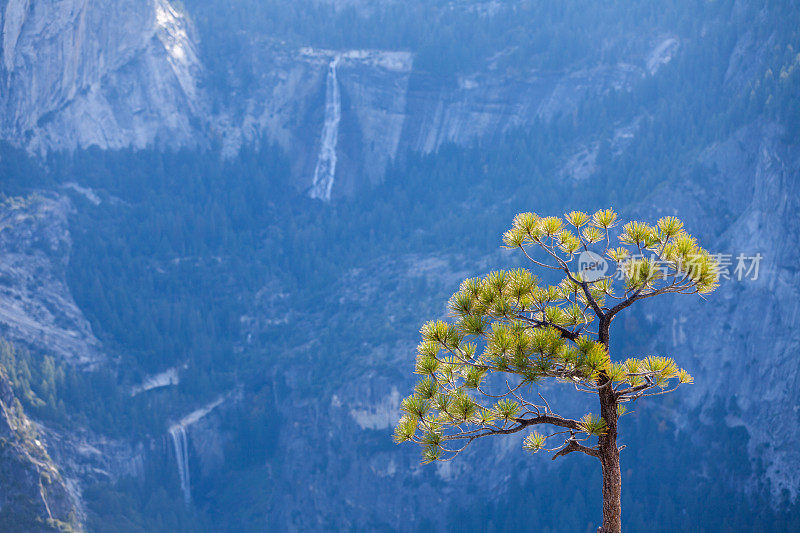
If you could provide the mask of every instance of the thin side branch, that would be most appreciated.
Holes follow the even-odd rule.
[[[558,451],[552,458],[552,461],[560,457],[576,451],[594,457],[599,458],[599,449],[592,447],[588,447],[579,443],[573,436],[566,441],[565,446]]]

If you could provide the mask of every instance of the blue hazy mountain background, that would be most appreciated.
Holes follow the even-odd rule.
[[[707,247],[720,253],[764,256],[758,280],[729,280],[706,302],[667,298],[631,312],[616,328],[615,356],[669,354],[697,377],[693,388],[641,404],[623,420],[623,517],[629,531],[790,531],[799,529],[800,429],[798,186],[800,169],[800,9],[786,1],[568,2],[183,0],[79,2],[0,0],[3,34],[0,73],[0,327],[1,400],[5,407],[0,467],[4,480],[0,520],[9,530],[172,531],[354,530],[594,531],[600,520],[600,470],[585,457],[552,461],[522,452],[520,439],[479,443],[452,464],[421,467],[417,450],[391,443],[400,398],[410,391],[417,331],[424,320],[446,314],[445,302],[463,279],[518,260],[499,249],[501,235],[517,212],[559,213],[613,206],[626,217],[680,216]],[[331,117],[331,83],[339,87],[337,163],[329,199],[311,198],[323,129]],[[557,397],[566,413],[585,407],[570,396]]]

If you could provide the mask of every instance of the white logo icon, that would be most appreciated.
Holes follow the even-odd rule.
[[[582,277],[583,281],[590,282],[598,281],[604,277],[609,268],[608,262],[599,254],[589,251],[584,251],[579,255],[578,262],[578,270]]]

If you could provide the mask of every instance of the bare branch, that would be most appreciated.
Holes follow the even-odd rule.
[[[527,252],[521,244],[519,247],[522,251],[525,256],[532,262],[538,266],[540,266],[551,269],[555,270],[559,270],[561,268],[559,267],[545,264],[538,261],[532,258]]]
[[[552,457],[553,460],[570,453],[578,451],[593,457],[599,458],[600,454],[598,448],[588,447],[581,444],[573,436],[565,441],[565,446]]]

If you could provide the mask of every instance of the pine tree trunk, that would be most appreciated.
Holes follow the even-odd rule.
[[[603,519],[602,526],[598,531],[604,533],[620,533],[622,528],[621,515],[621,480],[620,457],[617,441],[617,402],[610,387],[606,387],[600,391],[601,415],[608,425],[607,433],[599,439],[602,470]]]

